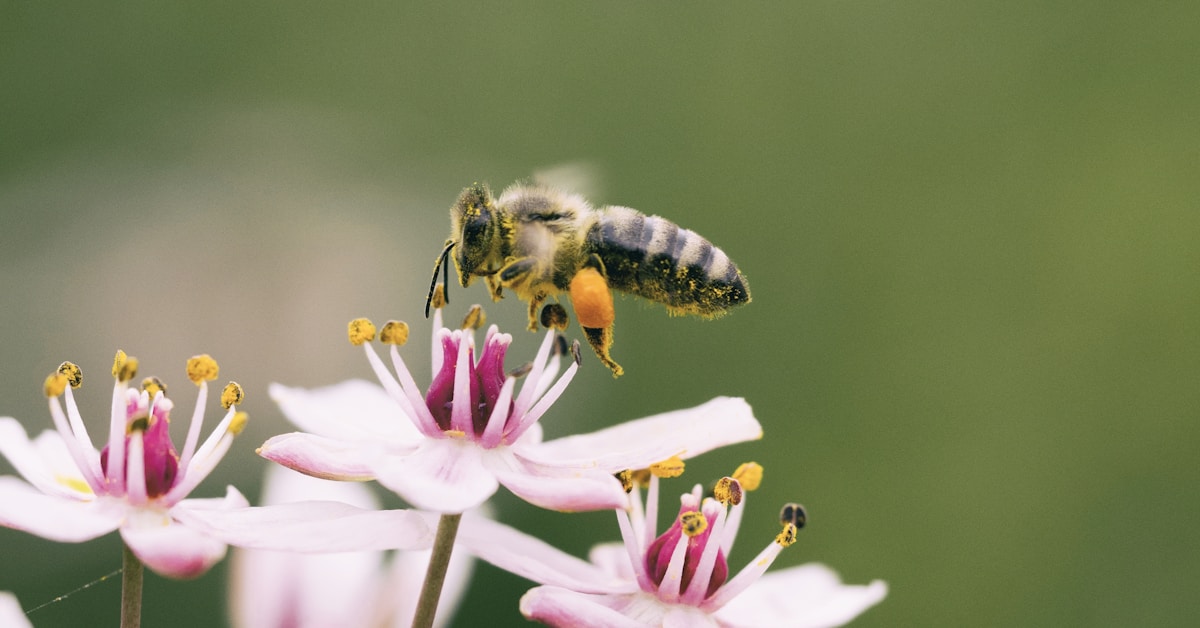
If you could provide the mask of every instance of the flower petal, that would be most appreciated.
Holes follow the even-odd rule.
[[[495,493],[499,485],[496,476],[482,463],[482,450],[472,442],[452,439],[428,439],[414,452],[406,456],[389,455],[379,458],[373,466],[378,481],[417,508],[440,513],[460,513],[481,504]]]
[[[45,494],[81,499],[92,499],[92,490],[74,462],[61,436],[57,431],[45,430],[33,442],[29,439],[22,425],[13,418],[0,418],[0,454],[7,458],[19,474]]]
[[[295,432],[271,437],[258,450],[259,455],[289,468],[318,478],[347,481],[368,481],[376,478],[374,473],[364,461],[366,457],[363,447],[355,443],[299,432]]]
[[[15,595],[10,592],[4,591],[0,593],[0,626],[4,626],[10,628],[32,628],[32,625],[23,611]]]
[[[370,626],[389,625],[397,628],[411,626],[432,551],[408,551],[395,554],[388,578],[381,589],[377,607],[377,619]],[[434,627],[449,625],[467,589],[474,564],[474,558],[466,551],[454,551],[451,556],[434,620]]]
[[[463,520],[456,540],[457,544],[478,557],[498,567],[537,583],[557,586],[580,592],[595,593],[630,593],[638,590],[636,583],[631,579],[616,577],[588,562],[568,554],[536,538],[505,525],[482,517],[467,515]]]
[[[621,612],[613,609],[604,603],[609,596],[584,594],[553,586],[541,586],[530,590],[520,599],[520,610],[525,617],[552,626],[587,628],[644,628],[650,624],[632,619]]]
[[[517,459],[516,469],[498,464],[495,456],[484,459],[500,483],[523,500],[540,507],[567,512],[621,509],[628,505],[628,497],[617,480],[611,474],[588,469],[574,469],[568,470],[541,466]]]
[[[117,529],[122,517],[122,510],[116,503],[105,500],[81,501],[65,497],[42,494],[28,484],[12,476],[2,476],[0,480],[0,525],[24,531],[51,540],[61,542],[81,542],[96,538]]]
[[[270,385],[269,394],[290,421],[301,430],[312,434],[353,441],[377,439],[417,441],[421,436],[403,410],[380,385],[355,379],[333,385],[314,389],[294,388],[275,383]]]
[[[877,579],[868,585],[844,585],[835,571],[823,565],[814,563],[768,573],[714,614],[725,625],[750,627],[785,623],[799,627],[818,627],[844,625],[881,600],[887,595],[887,584]]]
[[[181,579],[187,579],[200,576],[225,556],[227,547],[225,543],[177,521],[163,513],[142,512],[128,520],[121,528],[121,535],[129,549],[151,570],[163,576]]]
[[[628,422],[588,434],[561,438],[524,449],[520,452],[544,464],[567,465],[591,465],[610,473],[626,469],[644,468],[675,455],[690,458],[725,445],[762,438],[762,430],[749,405],[741,398],[719,397],[697,407],[664,413]]]
[[[177,520],[229,544],[245,548],[305,553],[317,553],[396,549],[426,549],[432,544],[432,532],[418,513],[405,510],[366,510],[338,501],[310,501],[261,507],[213,508],[203,500],[185,500],[170,511]]]

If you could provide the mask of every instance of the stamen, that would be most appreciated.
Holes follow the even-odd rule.
[[[206,411],[208,388],[207,381],[203,378],[198,381],[198,398],[193,413],[185,443],[180,458],[179,468],[185,473],[189,466],[199,440],[204,416]],[[191,362],[189,359],[189,367]]]
[[[186,364],[186,370],[188,378],[198,386],[205,381],[213,381],[217,379],[219,372],[219,365],[209,354],[201,354],[189,358]]]
[[[139,364],[136,358],[129,356],[122,350],[118,350],[115,356],[112,372],[114,378],[119,382],[123,383],[131,381],[136,376]]]
[[[651,546],[656,537],[660,479],[646,469],[645,473],[648,477],[648,483],[646,504],[645,523],[643,530],[642,550]]]
[[[634,487],[634,471],[627,469],[618,472],[613,476],[621,482],[623,490],[627,493],[631,493]]]
[[[486,322],[486,315],[483,309],[480,305],[476,304],[471,306],[464,318],[460,329],[467,330],[477,330],[483,327]]]
[[[727,476],[720,479],[714,488],[713,493],[714,498],[720,503],[726,505],[736,505],[741,503],[743,494],[740,483],[733,479]]]
[[[486,424],[484,432],[479,443],[486,448],[494,448],[500,443],[503,436],[503,431],[509,415],[509,410],[515,387],[515,378],[510,376],[506,378],[497,399],[492,412]]]
[[[63,361],[58,368],[58,372],[66,377],[71,387],[77,389],[82,385],[82,372],[80,368],[72,362]]]
[[[130,434],[129,441],[128,459],[125,471],[127,491],[126,496],[130,503],[137,505],[145,504],[147,500],[147,494],[145,470],[145,458],[143,436],[142,431],[134,431]],[[115,473],[121,473],[122,469],[115,469]]]
[[[407,417],[414,426],[426,436],[436,438],[441,432],[432,414],[426,404],[414,379],[400,355],[397,345],[391,345],[390,355],[397,377],[393,378],[370,345],[365,347],[368,358],[382,385],[403,408]]]
[[[791,523],[785,523],[782,531],[775,537],[775,542],[781,546],[786,548],[796,541],[797,526]]]
[[[519,379],[529,374],[533,367],[533,363],[527,362],[515,368],[508,373],[509,377],[516,379]]]
[[[555,339],[555,332],[547,332],[532,363],[532,367],[519,395],[514,403],[513,416],[522,421],[526,412],[537,397],[534,393],[551,351],[551,346]]]
[[[224,409],[230,409],[232,406],[240,404],[244,398],[244,391],[240,385],[231,381],[223,389],[221,395],[221,404]]]
[[[689,511],[681,514],[679,518],[683,534],[689,537],[693,538],[703,533],[708,527],[708,522],[701,512],[695,511]]]
[[[62,438],[74,462],[86,480],[97,494],[102,494],[104,485],[100,471],[98,455],[90,442],[82,443],[78,435],[73,432],[61,405],[56,396],[49,396],[49,407],[55,427]],[[64,392],[68,389],[65,375],[55,374],[62,379],[61,386]],[[95,465],[91,464],[94,458]]]
[[[719,555],[720,543],[718,542],[722,535],[726,517],[726,509],[712,500],[706,500],[702,508],[705,513],[705,518],[712,518],[712,528],[710,533],[704,541],[704,547],[694,570],[692,579],[683,595],[684,601],[691,604],[698,604],[709,595],[710,584],[715,587],[721,586],[727,576],[727,564],[721,563],[719,573],[714,573]],[[712,580],[716,576],[716,581]]]
[[[63,394],[68,384],[68,378],[62,374],[57,372],[47,376],[44,382],[44,392],[47,398],[53,399]]]
[[[565,309],[561,304],[557,303],[546,304],[540,315],[540,321],[543,327],[556,330],[562,332],[566,330],[569,324],[569,318]]]
[[[580,363],[576,361],[570,365],[564,373],[528,413],[522,417],[514,411],[513,416],[520,418],[516,428],[508,431],[514,442],[553,405],[566,389],[578,370]],[[525,387],[529,386],[531,382],[527,381]],[[526,390],[523,386],[522,394]]]
[[[672,456],[671,458],[652,464],[649,469],[650,473],[655,476],[663,478],[673,478],[681,476],[684,472],[686,464],[679,456]]]
[[[397,346],[403,346],[407,343],[409,336],[409,326],[405,321],[389,320],[384,326],[380,333],[380,341],[385,344]]]
[[[227,430],[229,434],[235,436],[239,435],[244,429],[248,421],[248,414],[243,411],[237,411],[234,415]]]
[[[373,323],[367,318],[358,318],[349,322],[348,327],[348,337],[352,345],[359,346],[374,339],[376,333],[376,329]]]
[[[666,570],[658,588],[659,598],[669,603],[675,603],[679,598],[683,574],[690,537],[685,534],[681,534],[674,547]]]
[[[127,379],[121,379],[125,375],[136,372],[136,359],[125,358],[120,369],[114,364],[114,370],[119,370],[115,380],[111,405],[107,463],[110,470],[124,470],[126,454],[125,442],[127,409]],[[125,473],[114,471],[105,478],[112,494],[121,495],[125,494]],[[118,359],[125,357],[123,351],[118,351]],[[135,368],[130,372],[128,366],[131,361]]]
[[[435,288],[432,298],[430,300],[431,305],[435,310],[444,308],[448,301],[443,286],[439,285]]]
[[[166,384],[156,377],[145,377],[141,383],[141,390],[145,391],[149,396],[154,397],[160,392],[166,397],[167,389]]]
[[[803,506],[797,503],[787,503],[781,509],[779,519],[782,524],[792,524],[795,528],[799,529],[804,527],[807,520],[807,513]]]
[[[625,510],[615,509],[621,535],[640,588],[645,591],[655,591],[655,585],[647,574],[642,547],[639,547],[629,515]]]
[[[472,429],[472,407],[475,397],[472,393],[472,384],[476,384],[477,380],[473,377],[470,348],[473,337],[468,331],[457,331],[453,333],[458,336],[458,352],[456,358],[453,387],[453,393],[450,422],[451,429],[465,432]]]
[[[732,476],[733,479],[737,480],[743,489],[747,491],[753,491],[758,489],[762,482],[764,470],[762,466],[755,462],[746,462],[739,466]]]

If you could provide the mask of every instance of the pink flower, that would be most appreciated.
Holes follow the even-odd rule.
[[[744,501],[740,482],[727,478],[718,484],[715,498],[701,499],[701,486],[681,496],[679,513],[667,531],[656,536],[658,478],[652,475],[645,508],[635,488],[628,511],[616,511],[624,544],[603,544],[592,549],[590,562],[581,561],[525,534],[494,522],[472,520],[461,529],[459,542],[484,560],[543,585],[528,591],[519,604],[524,616],[554,626],[807,626],[834,626],[846,623],[885,597],[887,585],[879,580],[865,586],[843,585],[833,571],[816,563],[763,574],[783,548],[794,542],[796,529],[804,522],[803,510],[793,504],[784,508],[784,530],[739,573],[730,579],[727,561],[741,518]]]
[[[368,341],[375,337],[375,326],[363,318],[351,323],[351,341],[364,346],[367,358],[383,387],[356,380],[312,391],[272,385],[271,394],[291,421],[306,431],[281,435],[268,440],[259,450],[260,455],[301,472],[330,480],[377,480],[418,508],[440,513],[460,513],[483,503],[502,485],[530,503],[551,509],[574,511],[624,507],[627,497],[612,474],[624,468],[637,468],[674,455],[692,457],[722,445],[760,438],[762,429],[742,399],[718,398],[692,409],[662,414],[591,434],[542,442],[539,420],[561,396],[579,367],[578,342],[570,351],[574,358],[560,377],[560,362],[567,353],[566,343],[552,330],[548,331],[532,364],[506,374],[503,362],[513,337],[490,327],[477,360],[474,331],[442,329],[440,309],[435,313],[432,364],[433,382],[423,396],[397,349],[408,327],[391,321],[379,335],[390,347],[393,375]],[[519,392],[515,384],[525,378]]]

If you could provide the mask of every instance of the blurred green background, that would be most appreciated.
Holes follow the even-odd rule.
[[[0,16],[0,414],[18,417],[32,434],[51,426],[40,382],[61,360],[74,360],[88,376],[79,398],[91,426],[106,421],[111,357],[119,346],[183,391],[185,358],[205,351],[247,389],[251,426],[196,496],[218,496],[229,482],[255,500],[266,463],[252,453],[264,438],[290,429],[265,394],[270,381],[313,387],[371,373],[343,332],[350,317],[407,318],[422,337],[421,309],[433,259],[448,232],[447,209],[461,187],[479,179],[498,187],[565,164],[585,177],[590,199],[660,214],[709,237],[734,258],[750,280],[755,303],[717,322],[675,319],[635,299],[619,300],[614,354],[628,374],[615,382],[593,358],[543,424],[550,438],[701,402],[716,394],[745,396],[764,425],[766,439],[697,458],[684,478],[705,483],[750,458],[767,467],[765,487],[753,495],[731,567],[738,570],[774,535],[779,504],[796,499],[810,508],[811,524],[776,566],[825,561],[851,582],[886,579],[891,595],[856,625],[1194,625],[1199,619],[1199,381],[1200,85],[1195,79],[1200,3],[1074,3],[519,3],[431,6],[313,2],[65,5],[4,1]],[[58,545],[3,528],[0,585],[31,608],[120,567],[116,534],[80,546]],[[211,626],[224,620],[225,564],[193,583],[147,576],[146,625]],[[579,555],[618,534],[611,513],[568,515],[539,512],[503,493],[494,500],[500,518]],[[483,566],[455,625],[522,624],[516,601],[529,584]],[[33,614],[38,626],[115,625],[120,583],[110,579]],[[490,319],[517,333],[511,365],[529,359],[538,338],[520,331],[525,308],[512,299],[487,306]],[[475,286],[452,292],[451,314],[487,296]],[[420,342],[406,352],[423,365]]]

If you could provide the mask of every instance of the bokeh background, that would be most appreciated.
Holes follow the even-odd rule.
[[[298,2],[68,5],[4,1],[0,22],[0,414],[18,417],[32,434],[50,426],[41,381],[64,358],[80,363],[87,377],[79,398],[92,426],[106,420],[111,356],[119,346],[183,392],[185,358],[205,351],[247,389],[252,425],[196,496],[217,496],[230,482],[255,499],[266,463],[252,453],[263,439],[289,429],[265,392],[270,381],[313,387],[371,373],[345,339],[345,322],[355,316],[408,319],[422,336],[421,309],[433,259],[447,233],[447,209],[461,187],[482,180],[497,188],[543,171],[574,181],[595,200],[658,213],[711,238],[739,263],[753,288],[754,303],[716,322],[672,318],[634,298],[619,300],[615,355],[628,374],[616,381],[592,358],[544,424],[550,438],[701,402],[718,393],[747,397],[765,427],[766,439],[709,454],[691,463],[686,479],[705,483],[750,458],[767,467],[765,486],[752,499],[732,565],[738,569],[774,535],[779,504],[797,499],[810,509],[811,524],[776,566],[825,561],[851,582],[886,579],[891,595],[857,625],[1193,625],[1200,619],[1199,426],[1200,84],[1195,78],[1200,4],[1188,3],[517,3],[440,6]],[[30,609],[120,567],[117,536],[70,547],[1,529],[0,584]],[[225,621],[226,564],[183,584],[147,575],[145,625],[212,626]],[[611,513],[568,515],[540,512],[501,493],[494,502],[499,518],[577,554],[618,535]],[[516,599],[530,584],[483,565],[455,625],[522,625]],[[120,582],[110,578],[33,614],[38,626],[115,625]],[[533,354],[537,337],[520,331],[524,308],[512,299],[488,306],[489,319],[516,333],[513,365]],[[452,292],[451,314],[487,296],[476,286]],[[421,342],[406,353],[423,365]]]

